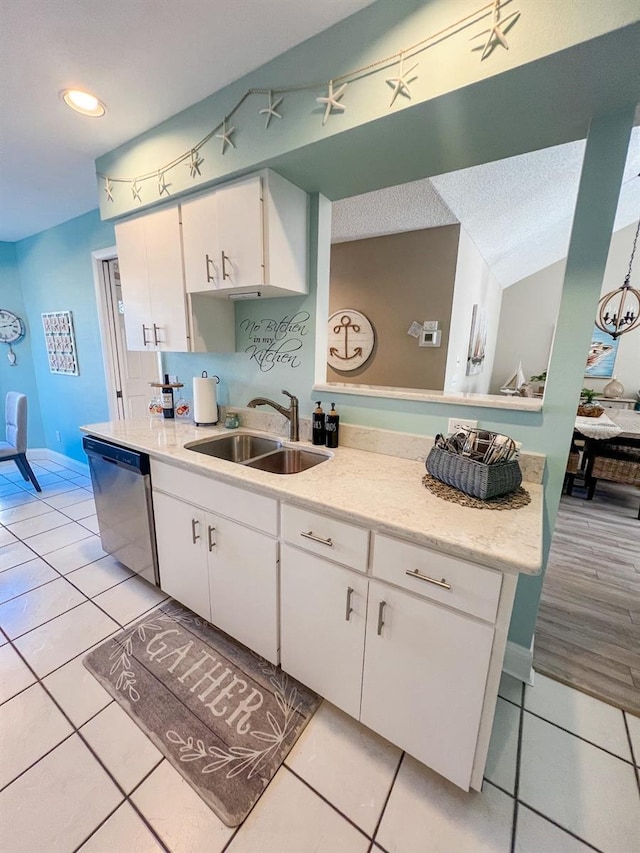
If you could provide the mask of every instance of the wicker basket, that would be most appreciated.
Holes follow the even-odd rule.
[[[585,404],[578,405],[577,415],[581,417],[589,417],[596,418],[603,414],[604,408],[600,406],[597,406]]]
[[[435,478],[471,496],[485,500],[507,494],[518,488],[522,481],[522,474],[517,460],[488,465],[448,451],[438,447],[433,447],[426,460],[426,469]]]

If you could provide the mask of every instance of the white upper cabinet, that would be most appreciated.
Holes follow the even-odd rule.
[[[223,297],[233,294],[248,293],[268,297],[307,293],[308,198],[306,193],[271,171],[267,170],[229,184],[185,202],[181,205],[186,289],[190,293],[206,293]]]
[[[131,350],[154,351],[235,351],[235,320],[233,306],[195,298],[185,292],[180,217],[179,207],[172,205],[150,213],[116,223],[115,230],[122,290],[127,348]]]

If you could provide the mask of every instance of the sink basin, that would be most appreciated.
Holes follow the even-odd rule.
[[[240,463],[271,452],[281,447],[283,443],[276,439],[267,438],[263,436],[247,433],[237,433],[229,435],[193,442],[186,444],[184,448],[225,460]]]
[[[276,474],[292,474],[299,473],[326,461],[332,457],[328,455],[299,449],[283,448],[246,463],[249,467]]]

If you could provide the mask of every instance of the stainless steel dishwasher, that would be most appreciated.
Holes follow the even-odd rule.
[[[133,571],[155,585],[159,585],[159,578],[152,505],[149,456],[93,437],[84,436],[83,447],[88,459],[92,482],[101,541],[103,550]]]

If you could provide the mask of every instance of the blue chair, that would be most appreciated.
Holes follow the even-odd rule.
[[[14,460],[24,480],[30,480],[39,493],[41,488],[33,471],[26,457],[27,439],[27,396],[17,392],[7,392],[5,406],[6,434],[6,441],[0,441],[0,461]]]

